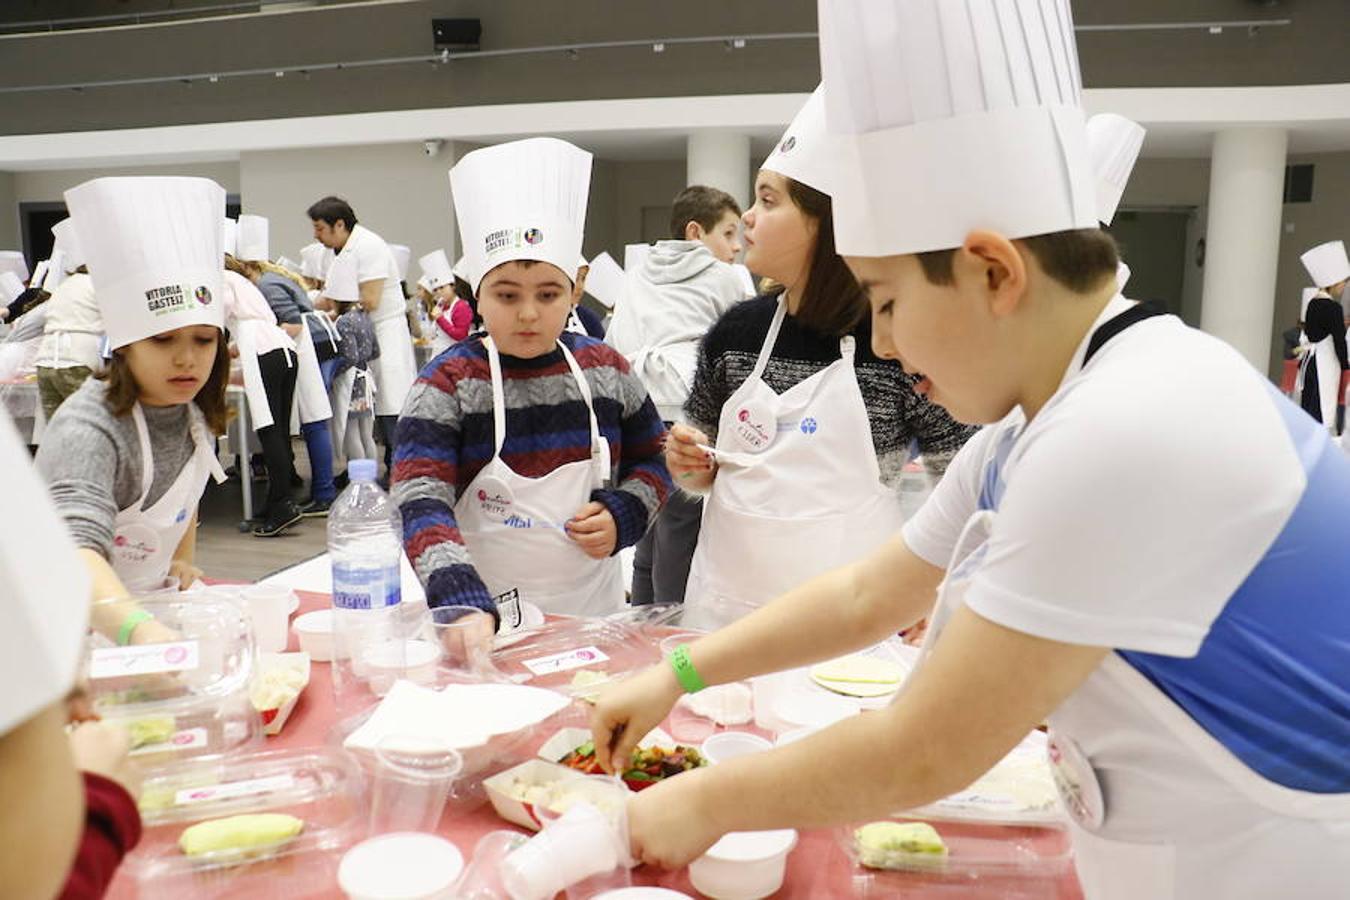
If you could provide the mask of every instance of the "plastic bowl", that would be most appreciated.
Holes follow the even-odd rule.
[[[335,654],[335,643],[333,623],[333,613],[331,609],[320,609],[303,614],[293,619],[292,628],[298,637],[300,649],[309,654],[313,661],[333,661]]]
[[[773,745],[768,739],[748,732],[728,731],[712,735],[703,742],[700,749],[703,756],[713,765],[741,756],[772,749]]]
[[[716,900],[759,900],[776,892],[783,884],[787,858],[797,841],[797,831],[783,830],[751,832],[733,832],[724,836],[703,855],[691,863],[688,868],[691,884],[701,893]]]

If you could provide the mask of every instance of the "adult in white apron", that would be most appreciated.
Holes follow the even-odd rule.
[[[722,407],[715,450],[718,471],[704,505],[701,530],[688,581],[683,624],[712,630],[735,620],[812,577],[863,556],[897,532],[903,522],[898,495],[881,481],[868,415],[854,369],[854,337],[840,338],[841,359],[778,395],[761,379],[787,312],[786,296],[781,298],[753,371]]]
[[[143,410],[138,402],[132,412],[139,438],[142,461],[142,490],[138,498],[128,507],[119,511],[116,517],[111,564],[124,585],[133,593],[143,593],[162,589],[166,586],[174,554],[189,527],[194,523],[196,508],[210,476],[220,483],[226,479],[215,453],[214,442],[208,433],[203,416],[195,404],[189,404],[194,452],[165,493],[148,508],[142,508],[153,483],[154,464],[149,433]]]
[[[416,378],[416,362],[405,308],[386,312],[382,308],[371,315],[381,354],[370,363],[377,389],[376,400],[376,415],[397,417]]]
[[[455,505],[455,516],[476,570],[494,598],[507,599],[512,593],[550,613],[598,617],[621,609],[625,593],[619,557],[592,559],[566,533],[564,525],[589,499],[592,491],[602,487],[609,478],[611,457],[608,443],[600,434],[589,384],[572,354],[562,342],[558,344],[587,406],[592,451],[590,459],[564,464],[538,479],[516,474],[500,457],[506,434],[506,413],[500,355],[491,338],[485,338],[492,380],[495,448],[493,456],[468,486]]]
[[[1350,794],[1320,794],[1292,789],[1268,780],[1245,765],[1171,699],[1117,653],[1109,653],[1096,671],[1050,717],[1049,757],[1064,806],[1071,816],[1076,868],[1088,900],[1185,900],[1212,897],[1228,900],[1257,900],[1285,894],[1291,873],[1299,873],[1299,888],[1330,897],[1346,887],[1325,863],[1350,845]],[[1003,491],[1015,472],[1021,428],[1004,432],[985,474],[978,510],[967,522],[954,547],[921,655],[921,666],[955,612],[962,604],[983,561]],[[1082,364],[1087,367],[1095,350],[1120,331],[1155,313],[1138,305],[1100,326]]]

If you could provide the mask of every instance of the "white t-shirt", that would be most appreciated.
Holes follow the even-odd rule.
[[[354,257],[358,284],[383,279],[381,301],[378,307],[372,314],[372,320],[377,322],[392,318],[406,315],[406,302],[401,289],[397,261],[390,247],[379,235],[359,223],[353,229],[339,255]]]
[[[981,505],[981,492],[1000,493],[987,553],[966,594],[967,604],[982,616],[1010,628],[1054,640],[1183,657],[1195,655],[1216,617],[1285,527],[1308,482],[1267,380],[1228,345],[1168,317],[1139,322],[1104,345],[1084,371],[1085,337],[1058,390],[1026,429],[1019,409],[974,437],[956,456],[929,501],[903,529],[907,546],[928,562],[946,568],[962,526]],[[1101,315],[1100,324],[1130,305],[1118,296]],[[988,463],[1002,447],[1007,457],[994,478]]]
[[[76,555],[75,548],[7,414],[0,412],[0,459],[6,509],[23,511],[22,518],[12,521],[0,543],[0,597],[4,597],[5,617],[0,639],[0,736],[67,695],[75,683],[87,627],[91,584],[86,570]]]

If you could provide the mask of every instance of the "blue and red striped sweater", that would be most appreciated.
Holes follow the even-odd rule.
[[[454,509],[456,500],[494,455],[491,375],[482,335],[473,335],[437,356],[420,373],[409,394],[397,426],[391,489],[402,518],[405,551],[425,588],[429,606],[464,604],[495,612],[490,594],[478,575],[457,524]],[[662,452],[665,428],[641,381],[631,373],[625,357],[598,340],[566,332],[561,338],[575,357],[589,383],[601,435],[608,442],[615,468],[609,489],[593,491],[591,499],[604,504],[617,522],[617,550],[637,543],[672,489]],[[581,392],[560,350],[531,360],[501,355],[507,431],[501,458],[517,475],[540,478],[563,464],[590,459],[589,419]]]

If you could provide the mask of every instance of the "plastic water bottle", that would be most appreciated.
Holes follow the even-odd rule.
[[[378,463],[370,459],[349,460],[348,471],[350,483],[330,508],[327,525],[328,550],[332,568],[332,595],[335,648],[333,683],[340,714],[344,707],[369,700],[372,651],[379,650],[382,659],[391,646],[399,646],[397,620],[401,600],[400,559],[403,550],[397,509],[376,481]],[[395,661],[385,660],[382,671],[398,667]]]

